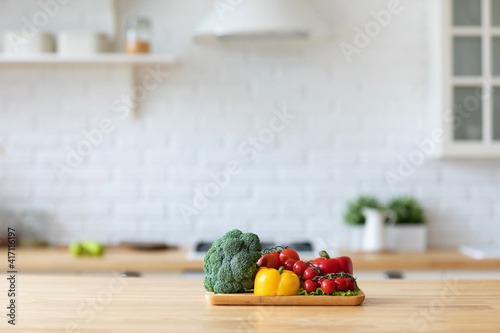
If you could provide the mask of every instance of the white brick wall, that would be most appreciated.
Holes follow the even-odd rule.
[[[428,91],[431,82],[428,33],[428,0],[403,1],[404,11],[347,65],[337,45],[342,41],[352,43],[355,26],[363,27],[370,19],[370,11],[387,7],[384,0],[315,1],[327,18],[335,38],[308,48],[240,48],[193,44],[190,35],[203,12],[212,6],[212,1],[147,0],[119,0],[121,23],[132,10],[152,18],[154,29],[155,52],[173,52],[181,58],[181,65],[171,69],[171,75],[141,103],[139,116],[115,121],[116,130],[105,135],[102,142],[64,182],[58,181],[51,168],[52,161],[64,159],[68,145],[74,148],[83,139],[81,131],[95,129],[103,117],[114,117],[110,107],[113,100],[129,90],[126,71],[121,66],[75,65],[0,65],[0,144],[4,153],[0,157],[0,204],[10,210],[42,209],[51,215],[50,240],[61,244],[75,239],[92,238],[114,243],[124,240],[163,240],[183,245],[199,238],[216,237],[231,228],[237,227],[258,233],[266,240],[274,237],[293,238],[303,233],[312,238],[321,235],[340,243],[345,242],[342,215],[347,201],[363,193],[376,195],[384,201],[398,194],[412,194],[421,200],[428,212],[431,246],[452,246],[467,242],[499,242],[500,200],[500,163],[496,161],[437,160],[430,158],[392,192],[385,180],[385,172],[398,167],[400,156],[407,158],[416,148],[415,140],[427,139],[434,128],[433,106]],[[46,26],[51,31],[81,27],[109,30],[107,8],[98,1],[75,0]],[[239,160],[242,172],[189,223],[184,222],[179,212],[179,204],[192,204],[195,187],[201,188],[211,180],[209,173],[221,171],[230,159]],[[239,145],[268,125],[275,109],[285,106],[297,117],[250,161],[237,152]],[[39,11],[37,1],[0,0],[0,31],[20,27],[18,17]],[[147,73],[140,68],[137,73],[139,80]]]

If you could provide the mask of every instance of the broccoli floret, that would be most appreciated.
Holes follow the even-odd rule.
[[[224,262],[220,268],[217,272],[217,279],[218,281],[227,282],[231,282],[235,280],[235,278],[233,275],[231,267],[227,262]]]
[[[204,286],[207,291],[219,293],[232,293],[241,292],[253,288],[254,280],[258,269],[256,263],[261,255],[261,249],[260,241],[257,235],[250,233],[242,233],[238,228],[228,232],[222,237],[215,241],[210,249],[204,257],[204,269],[205,275],[204,282]]]
[[[205,275],[204,280],[204,286],[206,290],[211,292],[215,291],[213,289],[214,282],[212,276]]]
[[[233,229],[225,234],[223,237],[215,242],[220,241],[222,245],[223,242],[224,244],[227,239],[232,238],[239,239],[242,235],[243,234],[240,230],[236,229]]]
[[[243,289],[248,290],[253,288],[254,286],[254,281],[249,279],[247,280],[245,280],[242,285],[243,285]]]
[[[223,248],[224,256],[230,258],[234,257],[235,255],[239,253],[244,245],[245,245],[243,241],[239,239],[229,239],[224,243]]]
[[[240,252],[233,257],[230,262],[231,267],[231,271],[233,272],[235,280],[240,281],[253,270],[257,270],[257,266],[254,264],[258,261],[259,257],[256,258],[253,254]]]
[[[259,252],[259,255],[262,249],[259,237],[256,235],[252,233],[244,233],[246,234],[242,234],[240,239],[244,242],[247,247],[249,252]]]
[[[228,293],[227,290],[243,290],[242,284],[238,282],[234,281],[232,282],[228,282],[216,281],[213,288],[213,292],[218,293]]]

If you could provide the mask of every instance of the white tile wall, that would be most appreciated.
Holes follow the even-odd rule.
[[[308,48],[236,47],[193,44],[189,36],[197,22],[212,5],[212,1],[148,0],[123,0],[119,3],[121,23],[130,12],[150,16],[154,25],[154,48],[156,52],[173,52],[183,61],[160,86],[148,95],[138,116],[115,121],[116,129],[103,137],[102,142],[64,182],[58,181],[51,167],[53,160],[63,161],[69,146],[74,148],[83,138],[81,131],[94,129],[102,118],[114,116],[111,110],[113,100],[128,92],[127,73],[121,66],[0,65],[0,172],[0,204],[11,209],[45,209],[53,218],[50,237],[53,242],[64,243],[74,239],[93,238],[113,243],[123,240],[164,240],[182,245],[199,237],[216,237],[231,228],[238,227],[255,232],[268,240],[277,234],[287,238],[303,233],[313,238],[319,235],[341,242],[346,240],[342,216],[346,201],[364,193],[376,195],[385,200],[398,194],[413,194],[423,202],[429,219],[431,246],[451,246],[467,242],[500,242],[499,232],[500,161],[427,160],[392,191],[385,180],[385,172],[398,167],[400,157],[407,158],[417,147],[414,141],[427,139],[435,127],[432,101],[429,92],[432,77],[429,39],[429,0],[401,1],[404,10],[348,64],[339,49],[340,41],[353,43],[355,27],[363,27],[371,19],[370,10],[380,10],[388,6],[384,0],[314,0],[326,17],[334,36],[332,40]],[[197,217],[187,224],[178,212],[180,203],[191,204],[195,187],[201,188],[210,181],[210,172],[220,172],[231,159],[239,160],[242,170]],[[97,1],[74,0],[46,26],[49,31],[79,27],[109,29],[107,9]],[[268,125],[275,109],[285,107],[297,117],[250,161],[238,152],[239,145]],[[0,30],[21,27],[19,17],[31,15],[40,9],[37,1],[0,0]],[[140,81],[146,72],[141,68],[137,73]]]

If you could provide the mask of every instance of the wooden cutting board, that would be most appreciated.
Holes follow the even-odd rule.
[[[212,305],[279,305],[302,306],[354,306],[359,305],[365,300],[365,295],[362,290],[359,290],[357,296],[307,296],[303,295],[291,296],[257,296],[250,292],[230,294],[222,294],[206,293],[206,300]]]

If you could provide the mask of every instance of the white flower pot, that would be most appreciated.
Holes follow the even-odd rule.
[[[389,250],[410,251],[421,252],[426,250],[427,246],[427,225],[402,225],[386,226],[385,231],[385,238],[386,240],[385,249]],[[350,248],[351,251],[362,251],[363,247],[364,231],[364,226],[349,226]]]
[[[422,252],[427,249],[427,226],[419,224],[420,225],[395,225],[391,227],[386,227],[386,249],[391,250],[411,251]]]

